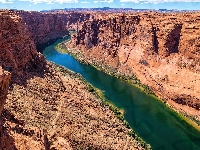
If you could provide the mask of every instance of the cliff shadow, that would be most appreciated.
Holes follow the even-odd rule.
[[[25,126],[25,122],[24,120],[20,120],[15,117],[15,115],[10,112],[6,109],[5,108],[2,112],[2,117],[7,121],[11,123],[12,123],[16,124],[12,127],[10,129],[16,133],[21,134],[27,136],[33,136],[34,132],[34,130],[29,129],[25,129],[24,126]]]
[[[18,84],[18,85],[26,87],[28,82],[27,81],[32,78],[37,77],[44,78],[46,73],[51,73],[50,69],[49,71],[49,66],[44,56],[39,53],[38,53],[29,61],[23,69],[19,70],[10,71],[9,69],[5,68],[4,69],[11,72],[12,76],[11,77],[10,90],[12,90],[13,86],[12,84]]]
[[[92,39],[92,43],[95,47],[98,43],[98,40],[99,28],[98,20],[93,20],[93,22],[91,24],[91,29],[93,30]]]
[[[62,39],[62,37],[54,39],[47,41],[49,42],[38,44],[36,44],[37,53],[38,52],[43,53],[43,52],[45,49],[47,47],[54,44],[57,40]]]
[[[0,149],[2,150],[4,149],[8,150],[12,149],[13,150],[17,150],[15,143],[15,139],[11,136],[10,129],[10,127],[6,124],[6,120],[7,120],[3,114],[0,117]]]
[[[17,150],[17,148],[15,144],[15,135],[13,138],[12,134],[13,135],[12,131],[13,132],[16,134],[21,135],[25,137],[31,137],[35,135],[36,133],[31,129],[27,129],[25,128],[25,124],[24,120],[20,120],[13,114],[8,110],[6,109],[4,109],[0,118],[0,149],[11,150]]]
[[[174,53],[178,53],[179,50],[178,49],[180,39],[180,35],[182,27],[182,24],[175,24],[174,27],[174,29],[168,34],[167,39],[165,45],[165,46],[167,49],[168,54]]]
[[[159,43],[157,37],[157,31],[156,27],[152,27],[152,41],[153,45],[153,49],[158,55],[158,45]]]
[[[6,12],[0,14],[1,29],[0,32],[0,66],[2,66],[3,70],[9,71],[11,74],[11,85],[14,83],[26,86],[27,82],[27,80],[34,77],[35,76],[44,77],[45,72],[47,72],[50,70],[46,67],[47,61],[46,63],[45,57],[36,51],[36,47],[27,29],[23,20],[18,20],[14,13],[10,11],[4,11]],[[13,16],[15,16],[15,19],[13,19]]]

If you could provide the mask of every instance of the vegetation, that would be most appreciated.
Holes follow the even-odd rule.
[[[98,70],[102,71],[110,75],[123,80],[133,85],[138,87],[143,90],[146,94],[150,94],[155,96],[155,94],[149,86],[141,83],[141,81],[133,74],[132,76],[128,76],[120,72],[118,72],[118,70],[107,65],[103,63],[90,62],[86,61],[88,59],[85,59],[80,51],[76,52],[78,51],[69,50],[68,47],[67,49],[64,43],[68,42],[69,40],[66,41],[61,43],[60,43],[55,46],[55,48],[58,52],[66,54],[67,53],[74,57],[76,59],[80,62],[88,65],[88,64],[94,67]]]
[[[124,114],[123,110],[119,110],[117,107],[110,103],[108,99],[106,99],[102,91],[96,88],[85,80],[80,74],[76,73],[56,64],[52,62],[52,64],[56,66],[56,68],[59,68],[60,72],[64,74],[68,74],[76,77],[82,80],[85,85],[87,85],[88,89],[88,91],[93,93],[97,98],[101,100],[101,102],[104,106],[109,108],[115,115],[121,122],[122,120],[123,125],[128,129],[129,129],[129,132],[127,134],[137,141],[139,145],[140,145],[147,150],[152,150],[151,146],[143,141],[131,128],[129,124],[124,118]]]
[[[89,83],[88,85],[88,91],[90,92],[94,92],[95,90]]]
[[[200,126],[200,121],[195,118],[194,116],[190,116],[185,113],[181,113],[182,115],[188,118],[194,122],[199,126]]]
[[[124,118],[124,113],[122,111],[112,104],[108,102],[109,100],[105,98],[105,97],[102,91],[94,87],[83,78],[82,77],[82,81],[86,84],[87,84],[89,90],[93,89],[92,90],[92,91],[97,98],[101,99],[102,104],[110,109],[121,122],[122,120],[123,125],[128,129],[130,130],[127,134],[137,141],[139,145],[140,145],[144,148],[146,149],[144,150],[150,150],[152,149],[151,146],[141,139],[143,138],[141,138],[135,133],[136,132],[132,130],[129,124]]]

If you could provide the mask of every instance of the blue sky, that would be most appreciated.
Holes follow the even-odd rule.
[[[200,0],[0,0],[0,9],[9,9],[30,10],[37,10],[37,11],[54,9],[73,8],[90,8],[105,7],[120,8],[124,8],[145,9],[168,9],[189,10],[200,10]]]

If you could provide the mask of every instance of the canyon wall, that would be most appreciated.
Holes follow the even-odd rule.
[[[81,12],[67,12],[63,11],[43,13],[36,12],[14,11],[0,11],[1,18],[0,31],[0,45],[1,49],[0,58],[0,64],[3,69],[12,73],[12,81],[17,82],[21,82],[29,72],[32,72],[38,69],[42,70],[45,63],[44,57],[37,52],[35,44],[43,44],[50,40],[59,38],[69,33],[69,29],[78,31],[77,35],[73,35],[70,46],[82,50],[91,60],[103,62],[116,69],[120,72],[127,76],[134,74],[145,84],[149,85],[158,96],[166,100],[171,99],[179,103],[185,104],[193,107],[199,109],[200,105],[199,102],[200,96],[198,85],[200,81],[199,76],[200,67],[199,62],[199,31],[200,13],[185,13],[175,14],[171,13],[167,14],[154,12],[132,13],[121,13],[115,14],[109,13]]]
[[[29,31],[28,31],[24,21],[20,16],[13,12],[6,10],[8,11],[4,11],[0,12],[0,61],[0,65],[3,69],[12,73],[12,81],[15,82],[19,82],[25,79],[27,74],[27,73],[39,68],[42,68],[45,62],[44,58],[41,54],[37,53],[36,47],[33,40],[30,37]]]
[[[11,11],[5,10],[7,11],[0,11],[0,114],[1,116],[7,96],[7,94],[10,83],[18,83],[20,84],[26,82],[26,78],[30,78],[29,73],[37,70],[41,72],[42,72],[42,66],[43,67],[45,63],[45,59],[44,58],[41,54],[37,53],[36,47],[34,43],[31,39],[29,35],[28,31],[25,26],[23,19],[16,14]],[[5,143],[0,143],[0,145],[5,147],[10,145],[6,142],[5,141],[9,139],[3,139],[8,137],[6,136],[5,138],[3,134],[1,134],[0,137],[0,141],[4,142]],[[0,116],[0,131],[2,130],[2,119]],[[37,69],[41,68],[40,70]],[[5,144],[7,143],[8,145]]]
[[[7,96],[9,86],[11,77],[10,73],[2,69],[1,65],[0,68],[0,148],[5,147],[6,147],[6,144],[11,145],[13,145],[10,140],[10,142],[7,140],[9,140],[7,137],[7,139],[3,137],[2,136],[3,130],[3,126],[2,128],[3,121],[1,117],[2,112],[4,108],[4,104],[5,104]]]
[[[4,70],[11,73],[12,77],[11,83],[24,84],[28,78],[33,77],[35,72],[40,72],[41,77],[43,75],[46,62],[44,56],[37,52],[36,44],[40,44],[45,43],[53,39],[59,38],[69,33],[67,29],[72,29],[76,28],[78,24],[81,24],[81,22],[90,18],[90,14],[83,14],[74,12],[70,13],[48,13],[44,14],[37,12],[16,11],[8,10],[1,10],[0,13],[0,62],[2,77],[1,81],[3,86],[1,93],[3,93],[1,99],[1,106],[3,106],[7,89],[5,87],[9,86],[8,81],[4,82],[4,77],[7,78],[2,70]]]
[[[146,84],[161,98],[165,100],[171,99],[178,103],[190,106],[196,109],[200,109],[200,89],[198,85],[200,84],[199,43],[199,35],[200,13],[170,13],[146,12],[142,12],[138,13],[120,13],[116,14],[106,13],[100,13],[91,20],[85,21],[77,34],[73,36],[71,42],[66,43],[68,47],[75,48],[74,51],[79,50],[89,61],[110,66],[125,76],[131,76],[134,74],[140,79],[142,83]]]
[[[39,68],[42,69],[45,61],[43,56],[37,52],[36,45],[42,44],[55,39],[60,38],[65,35],[69,33],[68,29],[76,30],[75,28],[85,20],[87,20],[92,16],[86,13],[84,14],[76,12],[66,13],[54,13],[56,12],[48,13],[31,12],[21,11],[11,11],[5,10],[7,11],[1,11],[0,15],[1,19],[0,30],[1,28],[0,37],[0,45],[1,49],[0,54],[0,64],[4,69],[13,73],[12,78],[16,78],[15,82],[16,81],[22,81],[27,71],[29,72]]]
[[[59,38],[68,34],[69,34],[69,31],[67,30],[75,30],[77,29],[77,25],[81,24],[82,21],[87,20],[91,17],[91,15],[87,13],[71,12],[51,12],[45,13],[35,12],[17,11],[17,12],[19,15],[24,21],[32,39],[34,40],[35,44],[40,44],[45,43],[51,40]]]

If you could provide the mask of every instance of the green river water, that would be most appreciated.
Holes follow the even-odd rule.
[[[151,145],[152,149],[157,150],[200,150],[200,132],[193,128],[176,113],[170,109],[162,102],[153,97],[146,94],[136,87],[122,80],[118,79],[98,70],[91,66],[80,63],[70,55],[58,53],[54,48],[56,44],[63,41],[64,39],[60,40],[44,49],[43,54],[46,56],[47,60],[52,61],[82,75],[87,81],[97,88],[103,91],[104,95],[109,101],[120,109],[123,109],[125,112],[125,120],[129,123],[131,127],[143,140]]]

